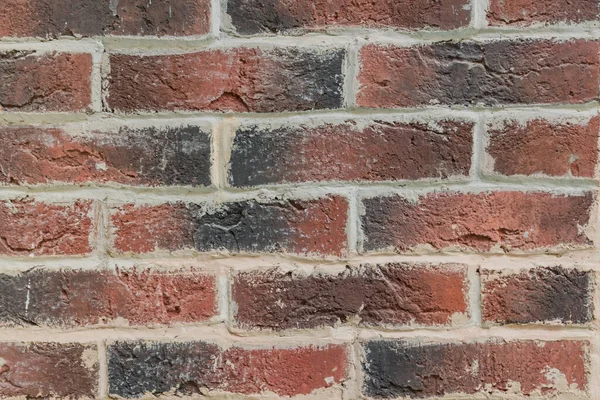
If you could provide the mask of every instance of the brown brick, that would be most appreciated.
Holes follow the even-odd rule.
[[[408,123],[379,121],[367,122],[367,126],[361,128],[360,121],[349,121],[339,124],[326,124],[315,127],[299,126],[263,127],[259,125],[243,126],[236,131],[230,163],[230,184],[239,187],[269,184],[323,181],[378,181],[429,178],[443,178],[468,175],[471,163],[472,133],[473,123],[462,121],[442,120],[429,124],[417,122]]]
[[[595,117],[585,122],[552,122],[541,119],[533,119],[523,124],[510,120],[503,121],[500,127],[491,126],[488,128],[489,142],[487,149],[490,158],[489,162],[493,167],[493,171],[505,175],[524,175],[543,174],[551,176],[562,176],[593,177],[598,155],[597,143],[600,130],[600,117]]]
[[[373,108],[388,108],[422,106],[432,104],[455,105],[489,105],[551,103],[582,103],[597,99],[599,85],[599,49],[598,42],[580,40],[561,42],[546,40],[503,40],[483,43],[471,42],[446,42],[425,46],[403,48],[390,46],[368,45],[363,48],[360,54],[361,63],[359,77],[361,88],[356,100],[359,106]]]
[[[90,106],[91,98],[91,81],[92,59],[90,54],[49,53],[37,56],[34,51],[11,51],[9,52],[0,52],[0,110],[10,111],[35,112],[47,111],[52,112],[84,111]]]
[[[200,394],[202,390],[210,390],[246,394],[258,394],[270,392],[283,396],[291,396],[305,394],[343,382],[347,375],[348,366],[347,349],[342,345],[315,346],[280,349],[247,349],[234,347],[224,350],[213,344],[198,342],[157,343],[141,342],[115,342],[108,347],[108,374],[110,394],[125,397],[139,397],[147,393],[157,395],[166,394],[187,395]]]
[[[366,375],[362,393],[375,398],[427,398],[448,395],[472,394],[505,396],[509,393],[528,397],[538,395],[551,397],[562,394],[582,395],[587,392],[588,383],[587,373],[588,343],[581,341],[566,341],[546,342],[526,341],[504,342],[499,340],[480,343],[453,343],[425,344],[414,342],[376,340],[365,344],[366,359],[363,363],[363,369]]]
[[[158,272],[132,269],[132,270],[104,271],[69,270],[57,271],[37,270],[17,275],[0,274],[0,324],[8,326],[33,324],[37,326],[62,327],[72,327],[106,323],[112,325],[119,323],[118,319],[131,325],[146,325],[167,324],[181,322],[201,322],[207,320],[216,314],[216,289],[214,276],[199,273],[192,270],[182,270],[170,272]]]
[[[95,345],[62,343],[5,343],[0,343],[0,397],[5,398],[11,397],[32,398],[69,398],[74,399],[97,398],[99,367],[98,362],[97,349]]]
[[[91,249],[90,237],[92,230],[91,208],[92,204],[90,201],[78,201],[70,205],[47,204],[42,202],[37,202],[26,200],[4,201],[0,202],[0,254],[17,256],[40,255],[79,255],[89,253]]]
[[[504,251],[542,249],[558,246],[583,247],[591,245],[591,239],[582,230],[589,221],[593,197],[590,192],[580,195],[556,195],[538,192],[497,192],[473,194],[452,193],[434,193],[422,196],[415,203],[399,196],[379,197],[364,200],[365,215],[361,218],[365,239],[364,249],[368,251],[392,247],[399,251],[407,251],[419,246],[429,246],[435,249],[443,249],[451,246],[482,251],[489,251],[497,247]]]
[[[582,271],[557,267],[548,267],[516,272],[484,270],[481,274],[482,280],[482,308],[483,320],[492,323],[508,324],[515,323],[535,323],[552,322],[584,324],[591,321],[593,317],[592,290],[592,276],[590,271]]]
[[[6,126],[0,128],[0,182],[15,184],[50,184],[54,182],[81,183],[101,183],[112,182],[134,185],[191,185],[195,186],[210,185],[210,167],[211,147],[209,133],[196,126],[131,128],[123,126],[114,132],[93,130],[77,134],[71,134],[58,127],[12,127]]]
[[[333,326],[350,321],[368,326],[395,325],[449,325],[453,317],[467,313],[467,302],[465,297],[466,269],[464,265],[443,264],[442,265],[407,264],[367,265],[357,268],[348,267],[342,274],[313,274],[307,276],[295,273],[285,273],[275,270],[241,272],[235,276],[232,288],[233,307],[236,324],[242,328],[299,329]]]
[[[532,0],[491,0],[487,16],[488,23],[493,26],[501,26],[505,25],[514,26],[529,26],[538,23],[556,23],[560,22],[577,23],[597,20],[600,15],[600,0],[574,0],[570,1],[556,0],[546,0],[542,1]]]
[[[112,219],[114,242],[114,248],[119,252],[145,253],[162,250],[169,251],[192,249],[203,252],[207,251],[226,250],[234,253],[277,252],[287,252],[301,254],[334,255],[339,256],[346,252],[347,201],[343,198],[334,196],[313,200],[257,201],[253,200],[221,204],[215,209],[206,204],[178,203],[170,203],[159,205],[137,206],[130,204],[113,210]]]
[[[281,33],[296,29],[316,30],[328,27],[355,26],[378,28],[388,27],[406,29],[420,29],[429,28],[445,30],[467,26],[470,20],[470,3],[465,0],[424,0],[417,2],[406,0],[339,0],[335,2],[324,0],[227,0],[227,11],[237,32],[242,34]]]
[[[227,50],[211,50],[188,54],[147,56],[116,54],[110,55],[111,71],[109,81],[108,106],[114,110],[125,112],[144,111],[205,110],[247,112],[274,112],[340,108],[342,104],[343,77],[342,70],[344,50],[317,51],[288,48],[265,50],[254,48],[238,48]]]
[[[210,0],[167,0],[163,1],[131,0],[122,1],[100,0],[3,0],[3,12],[0,16],[0,36],[17,37],[55,37],[67,35],[86,36],[111,35],[167,35],[176,36],[205,34],[210,31]]]

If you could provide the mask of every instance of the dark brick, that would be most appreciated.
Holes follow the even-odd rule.
[[[210,0],[165,0],[159,1],[131,0],[3,0],[3,12],[0,16],[0,36],[17,37],[55,37],[67,35],[84,36],[109,35],[171,35],[176,36],[205,34],[210,31]]]
[[[210,134],[195,126],[160,128],[152,127],[136,129],[122,126],[116,133],[94,130],[81,135],[72,135],[59,128],[19,127],[0,127],[0,181],[13,184],[46,184],[55,182],[82,183],[96,182],[100,183],[111,182],[136,185],[179,185],[208,186],[211,182],[210,176],[211,152]]]
[[[5,343],[0,343],[0,398],[51,398],[88,399],[97,397],[99,372],[97,349],[95,345],[62,343]]]
[[[548,396],[570,393],[577,394],[587,390],[587,363],[588,343],[579,341],[537,342],[533,341],[505,342],[497,340],[480,343],[463,343],[421,344],[413,342],[372,341],[365,344],[366,359],[363,363],[363,369],[366,375],[363,391],[367,396],[378,398],[395,398],[399,397],[420,398],[457,394],[504,395],[508,392],[524,396],[534,395],[538,392]]]
[[[512,273],[508,271],[504,272],[488,270],[482,271],[482,312],[484,321],[503,324],[553,322],[584,324],[591,321],[593,317],[592,288],[592,281],[591,272],[559,267],[550,267]]]
[[[347,356],[345,347],[333,345],[322,347],[310,347],[286,349],[260,349],[250,350],[234,347],[224,350],[213,344],[197,341],[173,343],[115,342],[108,347],[109,394],[130,398],[140,396],[150,393],[157,396],[163,394],[188,395],[199,394],[207,390],[246,394],[258,394],[270,391],[283,396],[304,394],[342,382],[347,374]]]
[[[593,242],[581,229],[588,224],[594,198],[591,192],[581,195],[556,195],[538,192],[494,192],[474,194],[472,193],[434,193],[422,196],[414,203],[400,196],[378,197],[364,200],[365,215],[361,218],[365,237],[364,249],[368,251],[392,247],[399,251],[407,251],[419,246],[429,246],[438,249],[454,246],[464,249],[488,251],[495,247],[504,251],[542,249],[556,246],[587,247]]]
[[[303,254],[342,255],[346,250],[347,201],[340,197],[331,196],[315,200],[293,200],[264,202],[254,201],[246,201],[220,204],[216,210],[202,204],[171,203],[155,206],[142,206],[126,205],[113,211],[112,222],[115,239],[114,246],[117,251],[141,253],[163,250],[173,251],[187,249],[195,249],[199,251],[227,250],[233,252],[289,252]]]
[[[90,54],[53,53],[38,55],[33,51],[12,51],[8,52],[0,52],[0,110],[28,112],[41,112],[45,111],[54,112],[83,111],[89,108],[91,101],[91,85],[92,59]]]
[[[598,42],[579,40],[561,42],[546,40],[504,40],[484,43],[468,42],[446,42],[425,46],[403,48],[390,46],[368,45],[363,48],[360,55],[361,63],[359,77],[361,88],[356,101],[360,107],[385,108],[423,106],[431,104],[458,105],[466,106],[479,104],[491,106],[509,104],[583,103],[597,99],[600,85]]]
[[[280,183],[320,181],[378,181],[429,178],[444,178],[457,175],[468,176],[471,160],[472,134],[473,123],[445,120],[433,122],[431,127],[424,123],[414,122],[410,123],[375,121],[363,128],[357,126],[357,121],[347,121],[341,124],[326,124],[314,128],[303,126],[287,126],[271,128],[255,125],[239,128],[235,136],[230,164],[230,184],[240,187]]]
[[[110,55],[111,71],[109,78],[108,106],[120,112],[148,111],[203,110],[249,112],[270,112],[299,111],[317,109],[333,109],[342,107],[343,78],[342,67],[344,56],[344,50],[333,50],[326,52],[288,48],[265,50],[254,48],[239,48],[227,50],[212,50],[186,54],[149,56],[114,54]]]
[[[569,1],[559,0],[547,0],[543,1],[533,0],[491,0],[487,16],[488,23],[493,26],[501,26],[505,25],[516,26],[529,26],[538,23],[556,23],[560,22],[577,23],[597,20],[600,15],[600,0],[573,0]]]
[[[338,0],[334,2],[323,0],[227,0],[227,11],[237,32],[242,34],[281,33],[298,28],[310,30],[329,27],[344,26],[357,26],[379,28],[389,27],[407,29],[418,29],[429,28],[446,30],[467,26],[470,19],[470,4],[465,0],[424,0],[417,2],[406,0]]]
[[[242,328],[299,329],[333,326],[350,321],[369,326],[395,324],[444,325],[450,324],[454,315],[467,313],[467,305],[465,297],[466,277],[466,268],[460,265],[446,264],[437,265],[419,264],[389,264],[385,265],[366,265],[359,268],[348,267],[346,271],[335,275],[317,274],[306,276],[274,270],[242,272],[235,276],[231,292],[236,323]]]

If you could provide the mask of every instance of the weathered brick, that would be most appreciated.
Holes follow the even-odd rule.
[[[508,392],[524,396],[540,394],[549,396],[568,393],[578,395],[587,392],[587,363],[588,343],[581,341],[566,341],[546,342],[526,341],[516,342],[491,341],[480,343],[454,343],[426,344],[411,342],[378,340],[365,343],[366,360],[362,364],[366,376],[363,391],[366,395],[377,398],[395,398],[399,397],[422,398],[456,394],[504,395]]]
[[[130,0],[125,1],[97,0],[3,0],[3,12],[0,16],[0,36],[17,37],[56,37],[65,35],[74,36],[119,35],[169,35],[173,36],[207,34],[210,30],[210,0],[170,0],[162,1]]]
[[[458,105],[491,105],[549,103],[580,103],[597,99],[600,83],[598,42],[579,40],[560,42],[548,40],[503,40],[483,43],[471,42],[445,42],[431,45],[404,48],[390,46],[368,45],[363,48],[360,54],[361,63],[359,77],[361,88],[357,98],[358,106],[374,108],[385,108],[423,106],[431,104]]]
[[[47,184],[55,182],[82,183],[97,183],[114,182],[133,185],[210,185],[210,161],[211,153],[210,134],[196,126],[132,128],[122,126],[116,132],[93,130],[81,133],[71,134],[59,127],[5,127],[0,128],[0,182],[15,184]]]
[[[349,121],[339,124],[325,124],[317,127],[297,126],[285,126],[274,128],[263,127],[259,125],[243,126],[236,131],[230,163],[230,184],[238,187],[268,184],[319,181],[378,181],[429,178],[443,178],[468,175],[471,162],[472,135],[473,123],[462,121],[442,120],[429,124],[414,122],[409,123],[380,121],[368,122],[363,128],[360,121]]]
[[[108,374],[110,394],[126,397],[137,397],[149,393],[157,396],[163,394],[190,395],[208,391],[221,391],[246,394],[257,394],[271,392],[284,396],[305,394],[340,383],[346,378],[348,361],[345,347],[340,345],[316,346],[285,349],[246,349],[235,347],[224,350],[213,344],[197,341],[195,342],[161,343],[135,342],[116,342],[108,346]]]
[[[516,26],[527,26],[539,23],[556,23],[560,22],[577,23],[597,20],[600,15],[600,0],[575,0],[571,1],[555,0],[535,1],[537,0],[491,0],[487,16],[488,23],[493,26],[501,26],[505,25]]]
[[[572,176],[593,178],[598,155],[597,143],[600,130],[600,116],[583,122],[554,122],[541,119],[532,119],[523,124],[513,120],[506,120],[501,122],[499,127],[497,123],[488,124],[489,142],[487,148],[489,168],[497,173],[505,175],[522,175],[543,174],[551,176]]]
[[[4,201],[0,202],[0,254],[17,256],[40,255],[79,255],[89,253],[91,249],[90,237],[92,230],[91,208],[92,204],[90,201],[78,201],[70,205],[50,204],[26,200]]]
[[[105,271],[68,270],[58,271],[37,270],[17,275],[0,274],[0,324],[7,326],[26,325],[57,327],[71,327],[106,323],[114,325],[117,319],[133,325],[150,325],[183,322],[199,322],[207,320],[216,314],[216,289],[214,276],[203,274],[193,271],[156,272],[149,270],[132,270]]]
[[[553,195],[548,193],[534,192],[525,193],[521,192],[451,193],[433,193],[421,196],[416,203],[399,196],[378,197],[362,200],[366,212],[361,219],[365,238],[364,249],[368,251],[392,247],[399,251],[408,251],[422,245],[438,249],[453,247],[486,251],[500,249],[504,251],[542,249],[558,246],[581,247],[589,246],[592,242],[582,229],[589,222],[593,196],[590,192],[580,195]]]
[[[514,323],[539,323],[557,321],[561,323],[575,323],[580,324],[590,322],[593,317],[592,288],[592,277],[590,272],[558,267],[548,267],[516,272],[484,270],[481,272],[482,282],[482,312],[483,320],[489,323],[509,324]]]
[[[387,27],[406,29],[420,29],[429,28],[445,30],[467,26],[470,20],[470,3],[465,0],[425,0],[417,2],[406,0],[376,0],[372,1],[360,0],[341,0],[333,2],[325,0],[227,0],[227,11],[237,32],[242,34],[279,33],[301,28],[312,30],[338,26]]]
[[[454,316],[467,314],[467,302],[465,298],[466,276],[466,266],[450,264],[435,265],[407,264],[368,265],[350,269],[338,274],[314,274],[306,276],[272,270],[241,272],[235,276],[232,288],[233,312],[237,325],[243,328],[300,329],[332,326],[350,321],[369,326],[376,325],[446,325],[451,323]]]
[[[342,104],[343,80],[342,66],[344,58],[344,50],[319,51],[284,48],[265,50],[254,48],[238,48],[226,50],[212,50],[186,54],[149,56],[116,54],[110,56],[111,70],[109,78],[108,104],[111,109],[124,112],[172,110],[206,110],[248,112],[274,112],[340,108]]]
[[[35,112],[46,111],[53,112],[84,111],[90,106],[91,98],[91,83],[92,59],[90,54],[51,53],[36,55],[34,51],[10,51],[0,53],[0,110],[10,111]]]
[[[257,201],[253,200],[221,204],[215,209],[206,204],[170,203],[159,205],[137,206],[130,204],[114,210],[112,217],[114,244],[115,249],[120,252],[144,253],[159,250],[171,251],[189,249],[201,251],[226,250],[233,252],[274,252],[279,251],[303,254],[342,255],[346,250],[347,201],[343,198],[334,196],[313,200]]]
[[[97,349],[95,345],[62,343],[13,343],[5,342],[0,344],[0,398],[69,398],[74,399],[97,398],[99,367],[98,362]]]

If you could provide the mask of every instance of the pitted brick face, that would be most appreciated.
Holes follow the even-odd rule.
[[[435,193],[423,196],[415,203],[399,196],[379,197],[363,200],[365,215],[361,218],[365,237],[364,250],[371,251],[393,248],[400,252],[409,251],[419,246],[429,246],[435,249],[454,247],[462,249],[486,252],[496,248],[505,252],[537,250],[559,246],[588,247],[593,243],[581,228],[588,224],[594,196],[590,193],[569,196],[535,192],[493,192],[476,194],[448,193]]]
[[[467,305],[465,296],[466,278],[466,266],[446,264],[434,266],[423,264],[390,264],[386,265],[366,265],[360,268],[349,268],[344,272],[336,275],[316,274],[305,276],[273,270],[244,272],[235,276],[232,291],[236,322],[242,328],[279,329],[302,329],[336,325],[351,322],[367,326],[402,325],[449,325],[454,315],[463,315],[467,313]]]
[[[558,267],[548,267],[519,272],[483,270],[481,274],[483,284],[482,291],[482,308],[483,320],[492,323],[506,324],[517,323],[543,323],[582,324],[590,322],[593,318],[592,289],[592,272]]]
[[[371,44],[362,48],[360,55],[361,62],[359,75],[360,89],[356,100],[359,106],[373,108],[413,107],[439,104],[470,106],[480,105],[495,106],[518,104],[584,103],[598,98],[600,82],[599,42],[579,40],[560,42],[544,40],[516,40],[480,43],[467,41],[456,43],[452,42],[438,43],[432,45],[406,48]]]
[[[163,1],[127,0],[4,0],[4,11],[0,17],[0,36],[13,37],[42,37],[119,35],[178,36],[207,34],[210,29],[210,0],[167,0]]]
[[[473,122],[445,120],[429,124],[415,122],[411,123],[376,121],[361,129],[354,120],[339,124],[329,124],[316,127],[287,126],[271,129],[256,125],[238,128],[235,136],[230,164],[229,184],[238,187],[283,183],[332,181],[361,181],[365,182],[427,178],[438,179],[468,175],[471,163],[471,154]]]
[[[426,398],[445,395],[474,394],[484,395],[513,393],[517,395],[528,396],[538,393],[547,396],[586,393],[588,385],[585,363],[589,346],[587,342],[579,341],[538,342],[532,341],[465,343],[424,344],[397,341],[372,341],[365,344],[366,359],[363,363],[363,370],[366,375],[363,390],[364,395],[376,398]]]
[[[111,70],[109,78],[108,106],[117,112],[155,111],[200,111],[271,112],[298,111],[341,108],[342,104],[343,82],[342,67],[345,51],[333,49],[320,51],[292,48],[265,50],[254,48],[238,48],[225,50],[213,50],[190,54],[149,56],[114,54],[110,56]]]
[[[539,1],[533,0],[491,0],[489,9],[487,13],[487,19],[489,24],[495,26],[507,26],[524,27],[537,24],[572,23],[579,23],[597,20],[600,15],[600,1],[596,0],[576,0],[572,1],[552,0]]]
[[[313,30],[331,27],[356,27],[449,30],[467,26],[470,19],[470,4],[464,0],[445,0],[439,1],[425,0],[417,2],[406,0],[395,1],[391,0],[358,1],[350,0],[339,0],[334,2],[323,0],[310,1],[305,0],[227,0],[227,12],[231,19],[233,25],[238,33],[247,35],[265,33],[281,33],[301,29]]]
[[[98,388],[99,366],[96,346],[91,344],[69,343],[47,343],[43,342],[29,343],[14,343],[6,342],[0,344],[0,397],[5,398],[62,398],[83,399],[96,398],[98,394]]]

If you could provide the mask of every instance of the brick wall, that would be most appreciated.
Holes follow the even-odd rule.
[[[600,399],[600,344],[597,316],[600,235],[597,209],[600,63],[600,0],[2,0],[0,18],[0,398],[123,398],[207,396],[218,399],[269,399],[524,398]]]

